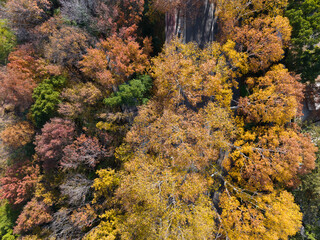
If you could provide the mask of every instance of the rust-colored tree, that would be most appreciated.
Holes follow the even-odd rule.
[[[48,19],[49,17],[50,10],[52,6],[52,2],[48,0],[7,0],[5,6],[5,16],[11,21],[9,21],[13,29],[16,33],[18,40],[23,41],[21,42],[27,41],[31,41],[35,39],[34,31],[34,27],[40,24]]]
[[[256,72],[262,69],[268,68],[271,64],[280,61],[284,56],[284,47],[288,46],[290,40],[291,34],[291,27],[288,19],[280,16],[274,17],[257,18],[249,22],[249,24],[239,27],[235,27],[235,40],[239,46],[239,49],[247,53],[249,58],[249,65],[251,71]]]
[[[298,81],[299,77],[290,72],[282,65],[275,65],[265,75],[259,78],[248,78],[246,82],[250,95],[246,97],[241,97],[239,100],[239,113],[244,116],[246,122],[265,123],[275,123],[281,125],[288,122],[292,119],[301,115],[303,94],[304,86]]]
[[[25,202],[31,198],[36,185],[40,169],[37,165],[33,165],[31,162],[27,161],[26,162],[20,163],[15,164],[7,168],[5,175],[0,179],[1,183],[1,196],[0,194],[1,199],[7,199],[10,203],[15,205],[20,204]]]
[[[107,2],[99,1],[98,2],[95,9],[97,16],[95,21],[96,28],[107,37],[116,34],[121,38],[125,39],[131,36],[136,36],[138,25],[142,18],[142,14],[144,9],[145,0],[122,0],[118,1],[111,1]]]
[[[106,154],[105,150],[99,143],[98,139],[91,137],[87,137],[83,134],[75,140],[71,145],[66,146],[63,150],[64,155],[60,161],[60,165],[65,169],[76,169],[81,166],[87,166],[93,169],[97,164]]]
[[[6,145],[13,148],[17,148],[25,145],[29,143],[33,140],[34,133],[34,129],[32,125],[28,122],[27,121],[23,121],[14,124],[6,128],[5,129],[5,130],[0,133],[0,137],[5,145]]]
[[[33,90],[36,86],[36,70],[38,65],[36,59],[32,55],[32,49],[28,46],[23,46],[18,49],[10,54],[8,58],[9,62],[5,69],[0,72],[0,79],[1,83],[0,88],[0,98],[3,103],[8,104],[12,104],[17,111],[23,111],[27,109],[32,103],[32,94]]]
[[[48,15],[47,16],[47,11],[51,6],[51,5],[50,1],[46,0],[8,0],[6,3],[6,9],[12,24],[16,27],[20,27],[29,28],[33,27],[37,24],[45,20]]]
[[[45,50],[44,54],[52,63],[56,63],[65,67],[77,67],[78,62],[87,49],[90,45],[90,39],[88,34],[79,28],[71,26],[66,26],[62,25],[61,27],[54,31],[52,33],[49,37],[49,43],[45,46]]]
[[[14,232],[17,234],[25,233],[33,230],[36,226],[40,226],[51,221],[52,219],[49,208],[42,202],[37,200],[38,199],[34,198],[32,200],[25,205],[22,212],[19,216],[17,220],[17,224],[14,229]]]
[[[243,131],[233,146],[234,149],[229,158],[224,161],[224,166],[231,176],[239,185],[244,186],[252,191],[273,191],[278,184],[285,185],[289,187],[297,186],[299,182],[299,175],[307,173],[315,168],[315,157],[314,153],[316,150],[309,137],[297,132],[297,129],[286,127],[275,126],[270,128],[264,127],[257,127],[248,132]]]
[[[100,85],[108,90],[116,90],[117,86],[126,81],[135,73],[138,74],[142,74],[149,65],[149,54],[151,50],[150,40],[146,38],[144,41],[144,47],[141,47],[137,41],[133,38],[130,38],[123,40],[115,35],[105,40],[100,42],[96,48],[87,50],[88,52],[80,63],[83,73],[87,76],[92,78],[100,84]]]

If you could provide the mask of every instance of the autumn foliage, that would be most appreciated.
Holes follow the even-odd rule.
[[[11,203],[16,205],[23,203],[31,198],[34,189],[36,185],[38,176],[40,172],[39,166],[31,164],[28,160],[26,162],[14,164],[7,169],[4,177],[1,178],[1,199],[7,199]]]
[[[54,118],[43,126],[41,135],[37,135],[35,143],[36,145],[35,149],[40,158],[44,165],[43,166],[47,169],[49,169],[56,166],[58,160],[63,156],[63,151],[62,153],[63,148],[72,142],[75,132],[74,126],[72,122],[68,120],[58,119],[60,118]]]
[[[301,103],[303,98],[303,85],[297,81],[299,77],[291,73],[281,65],[276,65],[262,77],[257,79],[253,78],[248,78],[246,81],[250,95],[246,97],[241,97],[239,100],[239,112],[245,116],[246,121],[250,122],[273,123],[279,124],[281,125],[300,115],[301,113],[302,107]]]
[[[201,51],[195,43],[182,44],[178,41],[174,41],[164,49],[166,50],[153,60],[154,65],[152,75],[155,79],[156,91],[156,95],[166,104],[170,106],[175,106],[182,103],[195,107],[205,101],[206,96],[214,97],[221,106],[226,106],[230,104],[232,93],[231,88],[234,83],[232,80],[236,73],[229,68],[229,64],[240,69],[240,72],[246,71],[246,55],[235,51],[233,42],[229,42],[222,46],[217,43],[211,43],[205,50]]]
[[[296,187],[299,183],[299,175],[310,172],[315,166],[315,149],[308,136],[299,133],[299,127],[288,123],[301,112],[302,88],[296,77],[292,75],[281,65],[277,65],[258,80],[251,78],[247,80],[249,90],[247,99],[257,99],[242,107],[244,100],[240,99],[238,109],[244,115],[234,118],[230,107],[231,99],[232,77],[240,76],[247,71],[248,55],[235,52],[229,43],[222,47],[218,44],[213,44],[206,49],[200,50],[192,44],[183,45],[173,41],[154,61],[155,99],[141,108],[133,126],[125,139],[136,151],[124,165],[128,174],[123,177],[116,195],[124,205],[126,219],[122,230],[127,238],[133,238],[134,234],[144,237],[161,238],[165,236],[189,235],[194,236],[224,236],[231,239],[252,239],[259,235],[262,239],[285,238],[296,233],[301,225],[301,214],[290,193],[277,190],[281,186]],[[283,223],[280,215],[290,212],[290,217]],[[208,203],[211,192],[214,205]],[[211,57],[212,62],[207,60],[206,53]],[[212,219],[216,219],[219,224],[213,224]],[[230,70],[238,66],[240,71]],[[235,58],[236,53],[244,59]],[[289,224],[287,229],[283,224]],[[196,232],[191,231],[196,228]]]
[[[225,192],[221,197],[221,207],[224,209],[222,213],[223,225],[230,239],[240,239],[245,231],[246,235],[246,239],[284,239],[291,235],[294,235],[299,229],[300,224],[301,226],[302,215],[299,211],[299,207],[294,202],[293,196],[284,190],[283,192],[258,196],[252,203],[248,203],[247,207],[243,206],[237,197],[231,197]]]
[[[202,0],[187,1],[179,0],[173,0],[169,1],[161,0],[153,0],[152,3],[152,7],[158,11],[165,13],[166,12],[174,11],[178,9],[184,9],[182,10],[193,9],[198,9],[196,8],[204,4],[204,1]],[[209,0],[209,3],[214,2],[211,0]]]
[[[248,54],[249,60],[250,69],[254,72],[259,70],[268,68],[272,63],[281,60],[284,56],[284,52],[283,48],[288,45],[290,39],[291,33],[291,28],[288,19],[278,16],[274,18],[270,17],[258,18],[254,20],[247,25],[242,26],[235,29],[236,33],[235,40],[239,45],[240,49]],[[266,41],[268,44],[266,45]]]
[[[24,121],[23,122],[19,122],[13,125],[8,127],[3,131],[0,134],[0,136],[5,145],[6,145],[13,148],[17,148],[21,146],[23,146],[31,142],[33,138],[34,134],[34,129],[32,125],[28,122]]]
[[[74,141],[73,144],[66,146],[63,150],[64,155],[61,160],[60,165],[65,169],[75,169],[82,165],[82,166],[86,166],[94,168],[97,164],[105,155],[105,150],[99,143],[98,138],[87,137],[83,134]]]
[[[102,94],[100,90],[93,83],[89,82],[84,84],[78,84],[70,88],[65,88],[59,96],[63,101],[60,102],[58,106],[58,112],[64,116],[73,119],[79,118],[86,119],[86,117],[90,117],[91,114],[89,110],[91,108],[102,98]]]
[[[301,81],[315,77],[317,70],[319,4],[312,0],[295,1],[291,0],[118,0],[8,0],[1,1],[0,38],[0,83],[0,153],[0,237],[4,239],[108,239],[226,239],[231,240],[317,239],[320,227],[313,223],[319,219],[320,194],[319,153],[314,144],[319,145],[319,128],[309,129],[303,120],[304,106],[305,85]]]
[[[27,109],[32,103],[32,96],[33,90],[36,86],[35,74],[37,64],[35,58],[31,54],[31,50],[27,47],[22,47],[16,51],[11,53],[8,58],[10,62],[4,70],[0,72],[0,79],[1,83],[0,92],[0,97],[3,102],[7,104],[11,104],[19,111],[23,111]]]
[[[37,200],[37,199],[33,198],[32,200],[25,205],[22,212],[18,218],[16,227],[14,228],[14,232],[16,233],[20,233],[27,232],[31,230],[36,226],[42,225],[42,224],[50,222],[52,220],[52,216],[51,216],[48,208],[44,203]]]
[[[309,138],[298,133],[291,129],[283,129],[280,127],[273,127],[268,129],[262,127],[249,132],[242,133],[242,137],[235,143],[234,150],[229,159],[224,162],[225,168],[229,170],[232,177],[241,181],[241,184],[252,190],[273,190],[275,182],[285,184],[289,186],[296,186],[298,174],[309,172],[315,167],[314,163],[315,159],[314,153],[316,149],[310,142]]]
[[[88,49],[88,52],[80,63],[84,74],[92,78],[104,88],[108,90],[116,89],[117,86],[129,79],[129,77],[135,73],[140,74],[144,73],[144,72],[149,65],[149,59],[148,57],[151,50],[149,39],[145,39],[144,43],[144,47],[140,47],[139,43],[133,38],[131,38],[124,40],[116,36],[113,36],[103,41],[98,44],[98,48]]]
[[[45,20],[47,16],[47,10],[49,10],[51,6],[51,5],[50,1],[46,0],[9,0],[6,4],[7,12],[9,15],[11,21],[14,26],[19,28],[20,27],[30,28],[34,26],[40,22]]]
[[[54,31],[49,38],[49,43],[47,44],[45,53],[46,57],[54,63],[58,63],[60,65],[68,67],[75,67],[88,46],[89,46],[90,40],[86,33],[79,29],[75,27],[64,26],[57,31]]]

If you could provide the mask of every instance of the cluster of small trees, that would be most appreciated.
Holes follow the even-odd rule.
[[[114,1],[106,0],[49,1],[45,0],[1,0],[3,9],[0,32],[0,62],[4,64],[0,69],[0,101],[17,116],[15,121],[0,131],[0,138],[10,154],[8,162],[2,165],[0,200],[0,237],[6,239],[144,239],[287,239],[300,231],[303,222],[308,236],[316,238],[320,231],[311,222],[319,215],[308,208],[320,207],[319,201],[311,203],[299,197],[307,192],[309,201],[318,198],[318,182],[310,183],[312,179],[319,179],[316,158],[317,149],[311,139],[318,139],[317,127],[309,128],[310,136],[296,120],[302,115],[303,81],[315,78],[300,62],[315,70],[318,50],[317,44],[320,6],[316,1],[288,1],[234,0],[197,1],[127,0]],[[154,51],[152,44],[162,36],[147,36],[148,28],[164,13],[192,6],[199,10],[204,4],[213,4],[215,23],[218,30],[215,41],[199,46],[196,42],[184,43],[185,38],[175,38],[165,43],[161,52]],[[284,64],[289,61],[290,72]],[[302,32],[309,33],[302,40]]]

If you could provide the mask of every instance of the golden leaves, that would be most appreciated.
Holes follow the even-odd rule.
[[[22,121],[12,125],[8,127],[3,131],[0,133],[0,137],[4,143],[4,144],[13,148],[17,148],[25,145],[31,142],[33,138],[35,132],[33,127],[30,123],[26,121]]]
[[[201,50],[194,43],[184,44],[174,39],[159,56],[153,59],[152,73],[155,80],[155,96],[148,104],[141,107],[133,125],[126,138],[127,143],[130,147],[119,149],[120,153],[129,153],[127,158],[121,157],[125,162],[125,169],[117,196],[125,207],[124,238],[166,238],[179,239],[188,235],[188,239],[211,238],[224,235],[230,239],[285,239],[296,232],[301,225],[301,214],[290,193],[278,190],[286,186],[291,187],[298,183],[299,175],[314,169],[315,149],[308,136],[304,136],[294,124],[289,124],[290,120],[299,114],[302,96],[302,88],[297,76],[290,73],[281,65],[273,66],[263,77],[247,78],[248,96],[240,99],[238,112],[233,112],[231,107],[233,80],[251,71],[250,52],[237,52],[235,42],[228,41],[222,46],[218,43],[214,43]],[[284,32],[285,20],[279,18],[275,20],[257,20],[257,26],[278,24],[279,31]],[[271,57],[267,51],[262,53],[261,57]],[[265,64],[272,64],[275,59],[268,59]],[[272,26],[269,34],[273,34],[276,27]],[[289,35],[283,35],[283,41],[287,41]],[[221,215],[216,209],[219,203]]]
[[[284,57],[284,52],[283,48],[288,45],[291,35],[291,27],[288,19],[280,16],[274,18],[268,17],[255,18],[247,24],[243,26],[235,28],[235,41],[240,45],[240,49],[246,52],[249,58],[249,65],[251,71],[256,72],[262,69],[268,68],[271,64],[280,60]]]
[[[125,235],[129,239],[137,235],[139,239],[150,238],[154,239],[165,238],[180,239],[182,234],[190,239],[198,239],[199,236],[211,239],[214,228],[214,218],[215,214],[211,206],[211,202],[206,193],[206,180],[200,173],[181,171],[165,166],[161,157],[156,158],[142,154],[136,156],[135,160],[126,164],[126,168],[131,173],[122,179],[121,186],[118,190],[117,195],[121,200],[126,211],[128,211],[124,225]]]
[[[253,17],[259,17],[266,14],[271,17],[274,17],[282,13],[287,5],[288,1],[286,0],[254,0],[250,1],[246,0],[216,0],[217,9],[217,13],[220,19],[220,24],[222,27],[221,32],[224,33],[219,36],[223,39],[227,39],[234,35],[238,31],[234,28],[242,23],[246,23],[251,22]]]
[[[299,206],[294,203],[294,197],[286,191],[276,191],[270,194],[253,196],[250,201],[245,204],[242,203],[243,199],[241,195],[232,196],[225,191],[221,197],[221,206],[223,209],[221,216],[223,224],[223,228],[226,236],[231,239],[247,240],[262,239],[270,240],[279,239],[286,239],[290,236],[294,235],[299,229],[302,223],[302,215],[299,210]]]
[[[95,179],[92,187],[93,187],[95,191],[94,196],[93,203],[96,203],[99,198],[102,197],[108,198],[108,197],[112,196],[113,193],[116,188],[119,184],[120,182],[119,178],[115,172],[114,170],[108,169],[102,169],[97,171],[97,173],[99,177]]]
[[[247,122],[255,122],[274,123],[282,125],[294,118],[301,115],[302,106],[301,103],[303,96],[303,85],[297,81],[299,77],[290,73],[285,69],[283,65],[276,65],[264,76],[256,79],[252,78],[248,78],[247,83],[251,94],[244,98],[240,98],[239,103],[239,113],[242,114]]]
[[[311,142],[309,137],[297,132],[293,129],[274,126],[269,128],[263,127],[258,127],[247,133],[242,137],[240,136],[238,141],[233,145],[234,149],[229,158],[224,163],[230,175],[235,181],[249,189],[261,191],[272,191],[275,185],[280,183],[289,186],[295,186],[298,182],[298,174],[305,173],[311,170],[315,167],[314,163],[315,159],[314,153],[316,149]],[[257,137],[251,138],[245,138],[248,134]]]
[[[223,48],[219,44],[214,42],[202,51],[195,43],[182,44],[177,40],[173,40],[158,57],[153,59],[152,75],[155,79],[156,90],[155,94],[166,103],[167,108],[170,105],[174,107],[179,104],[183,104],[190,105],[194,107],[203,101],[203,97],[214,97],[222,106],[229,107],[232,95],[231,87],[235,84],[230,80],[238,75],[231,69],[238,68],[243,72],[247,71],[245,62],[246,54],[236,53],[234,49],[234,43],[228,42]]]

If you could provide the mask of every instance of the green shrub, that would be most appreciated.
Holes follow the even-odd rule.
[[[119,91],[112,93],[110,97],[105,99],[104,98],[104,102],[107,106],[114,107],[124,105],[129,106],[133,106],[143,104],[145,104],[148,100],[150,96],[149,95],[150,90],[152,87],[152,80],[150,76],[146,75],[142,75],[137,78],[131,80],[127,83],[123,84],[119,86]]]
[[[58,105],[61,101],[60,94],[66,82],[66,78],[62,76],[54,77],[46,79],[36,87],[34,91],[32,96],[35,102],[31,108],[31,113],[36,125],[40,126],[44,124],[44,123],[55,115],[58,107]]]
[[[6,19],[0,19],[0,62],[1,64],[5,64],[9,53],[10,53],[15,46],[16,44],[16,38],[15,36],[8,26],[8,23]],[[1,3],[0,1],[0,5],[1,7]]]

